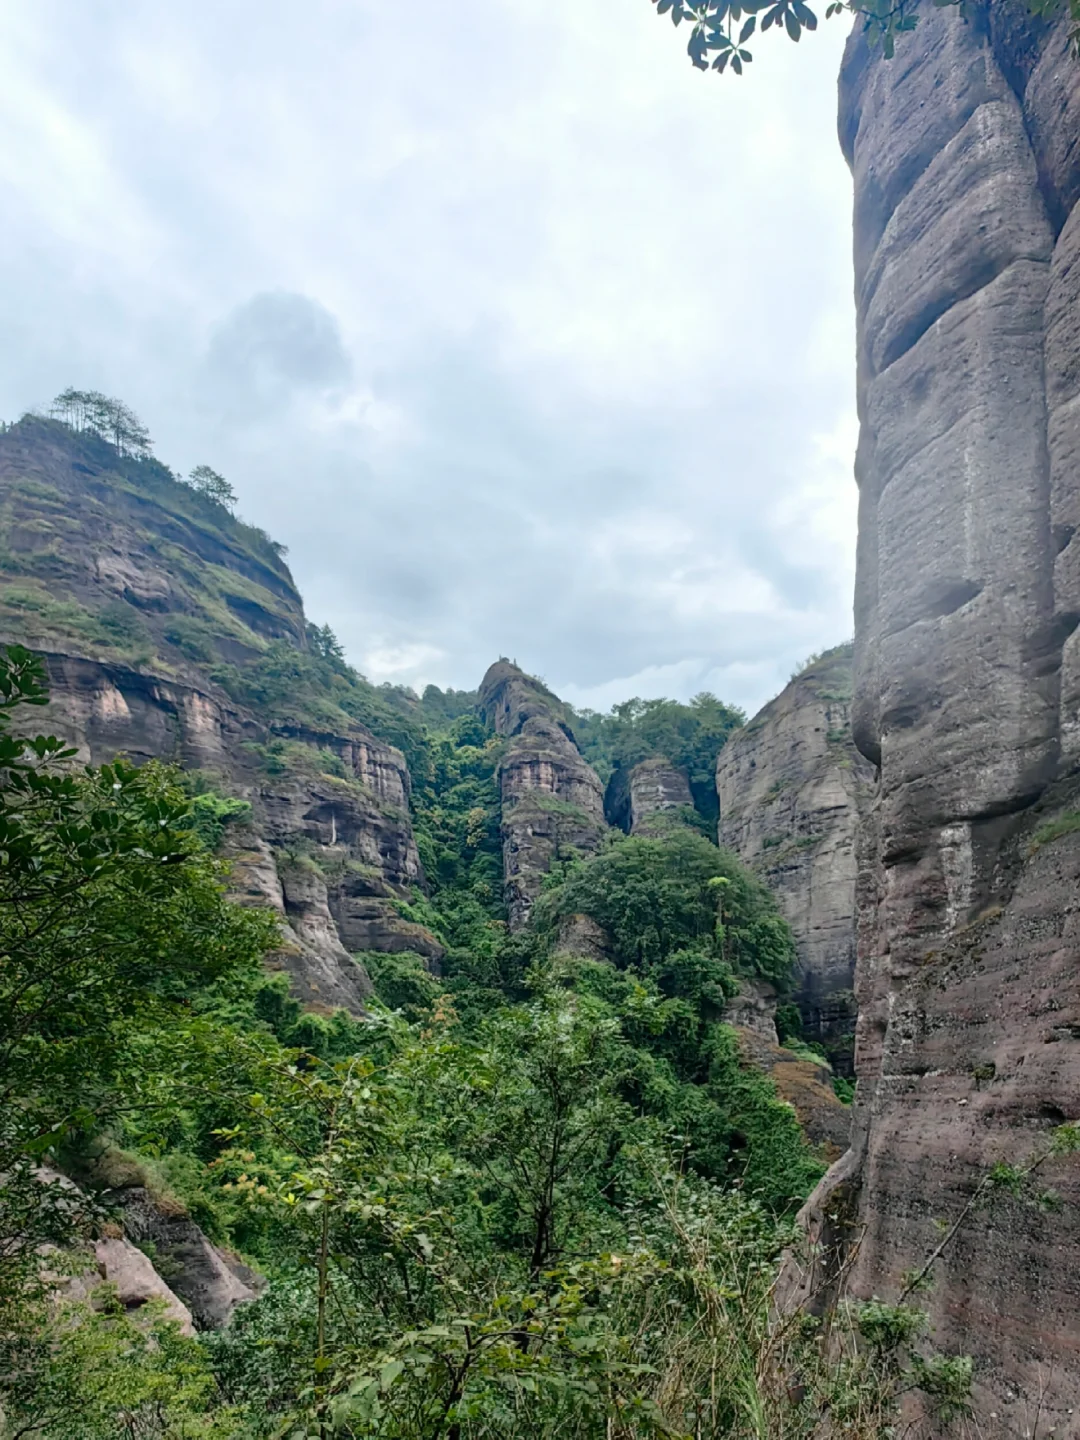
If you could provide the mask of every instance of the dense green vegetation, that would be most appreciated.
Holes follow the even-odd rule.
[[[485,727],[475,693],[372,685],[349,666],[331,629],[307,624],[278,546],[235,518],[226,480],[202,466],[184,483],[152,457],[144,429],[118,402],[70,391],[61,423],[77,432],[88,506],[152,507],[174,544],[147,530],[145,551],[183,593],[185,609],[166,615],[99,598],[64,565],[64,496],[35,481],[14,482],[10,504],[43,517],[43,550],[6,559],[13,583],[0,599],[18,629],[168,674],[179,656],[268,725],[244,753],[267,774],[356,783],[334,746],[359,725],[403,750],[412,779],[411,819],[428,886],[397,904],[447,947],[439,977],[411,953],[363,955],[378,998],[368,1019],[306,1014],[259,961],[277,937],[271,917],[226,903],[215,848],[251,806],[218,789],[222,777],[156,765],[76,771],[59,742],[0,739],[0,1084],[0,1437],[34,1432],[52,1440],[137,1436],[481,1437],[813,1434],[819,1415],[851,1408],[850,1435],[877,1434],[865,1417],[901,1384],[900,1349],[867,1346],[849,1325],[844,1367],[825,1362],[803,1321],[778,1322],[768,1296],[792,1215],[824,1167],[771,1081],[746,1061],[724,1011],[742,983],[761,978],[785,993],[792,964],[791,937],[766,889],[704,835],[682,827],[646,840],[613,833],[597,855],[558,862],[524,934],[509,935],[503,898],[498,767],[506,744]],[[222,1331],[185,1339],[152,1305],[130,1314],[88,1269],[94,1237],[117,1233],[117,1189],[138,1183],[166,1213],[184,1214],[267,1275],[270,1288]],[[742,714],[704,694],[690,703],[633,700],[602,717],[554,704],[603,776],[657,754],[688,770],[701,823],[714,813],[712,766]],[[0,665],[0,738],[12,707],[45,699],[33,657],[14,648]],[[562,953],[563,926],[587,915],[610,939],[604,963]],[[790,1402],[788,1368],[808,1375],[806,1401]]]
[[[79,1440],[131,1437],[355,1437],[373,1440],[515,1440],[522,1438],[883,1436],[902,1390],[920,1383],[945,1415],[962,1411],[970,1365],[915,1352],[921,1317],[908,1306],[873,1305],[835,1318],[828,1348],[809,1318],[776,1312],[771,1291],[791,1208],[820,1170],[789,1110],[741,1060],[722,1011],[741,974],[783,980],[791,946],[764,890],[700,836],[626,840],[552,878],[533,932],[511,940],[500,923],[492,805],[497,746],[468,712],[424,740],[429,763],[417,823],[436,885],[426,911],[451,942],[444,983],[403,957],[380,957],[375,983],[400,1013],[377,1007],[367,1020],[305,1015],[258,962],[275,931],[269,916],[224,901],[221,867],[207,848],[232,807],[159,765],[75,771],[58,741],[11,739],[6,722],[15,705],[42,703],[42,671],[27,651],[0,656],[0,1117],[0,1435]],[[133,1181],[263,1269],[271,1284],[223,1330],[186,1338],[152,1305],[128,1312],[92,1273],[92,1237],[115,1232],[113,1187]],[[560,918],[584,911],[611,925],[614,965],[559,959]]]
[[[615,768],[629,769],[640,761],[659,755],[687,772],[696,809],[704,818],[714,821],[717,813],[715,773],[717,755],[730,734],[746,722],[744,713],[704,691],[687,703],[664,699],[632,699],[614,706],[606,715],[590,711],[570,712],[574,735],[584,755],[606,784]]]

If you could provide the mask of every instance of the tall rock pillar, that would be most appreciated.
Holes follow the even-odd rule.
[[[925,7],[889,62],[853,36],[841,75],[840,134],[855,179],[855,281],[858,318],[859,512],[853,727],[859,749],[878,769],[877,793],[860,835],[857,1071],[860,1083],[854,1146],[809,1204],[808,1221],[822,1237],[848,1202],[862,1238],[850,1278],[856,1292],[891,1297],[938,1243],[935,1221],[955,1221],[993,1163],[1029,1161],[1062,1120],[1080,1119],[1080,958],[1076,912],[1080,851],[1067,823],[1051,842],[1046,818],[1069,808],[1070,768],[1080,748],[1080,398],[1080,64],[1068,53],[1066,21],[1052,28],[1002,0],[991,0],[966,23],[955,10]],[[974,1209],[937,1265],[929,1302],[938,1345],[974,1356],[978,1412],[988,1434],[1021,1434],[1040,1403],[1044,1426],[1067,1426],[1080,1397],[1076,1318],[1080,1305],[1080,1161],[1053,1160],[1044,1179],[1067,1203],[1053,1214],[1004,1195]]]
[[[480,684],[479,699],[487,722],[510,741],[499,768],[506,903],[511,931],[524,927],[547,874],[556,861],[596,850],[605,829],[603,789],[597,775],[580,754],[560,701],[540,682],[503,659],[490,667]]]

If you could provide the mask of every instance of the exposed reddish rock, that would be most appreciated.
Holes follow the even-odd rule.
[[[308,645],[302,602],[279,552],[266,537],[201,501],[153,461],[128,474],[110,446],[49,422],[26,420],[0,436],[0,551],[14,583],[0,589],[0,640],[24,643],[47,654],[51,704],[23,722],[61,735],[93,764],[124,754],[137,763],[159,758],[203,771],[214,784],[252,803],[251,828],[228,836],[237,895],[275,908],[287,922],[284,947],[274,961],[288,970],[296,995],[308,1004],[361,1011],[371,982],[349,951],[413,949],[436,965],[442,949],[431,933],[400,918],[394,905],[424,881],[408,813],[410,781],[403,754],[342,714],[338,728],[270,718],[233,699],[214,678],[216,664],[245,664],[269,642],[283,640],[301,651]],[[279,875],[279,858],[297,854],[309,864],[303,877],[290,862]],[[281,751],[270,768],[261,757],[269,744]]]
[[[778,1045],[775,1041],[775,1030],[771,1039],[758,1023],[749,1029],[739,1022],[744,1018],[733,1012],[730,1017],[739,1037],[741,1053],[745,1061],[772,1079],[779,1097],[792,1106],[809,1141],[819,1147],[824,1161],[835,1160],[848,1146],[851,1109],[839,1100],[832,1087],[832,1072],[828,1067]]]
[[[826,1042],[839,1068],[850,1071],[854,1024],[856,833],[859,807],[872,786],[873,768],[856,750],[850,732],[851,648],[842,645],[808,666],[722,748],[717,763],[720,842],[758,872],[770,887],[792,929],[797,949],[796,998],[807,1038]]]
[[[634,835],[662,834],[680,814],[693,809],[693,799],[687,774],[660,756],[642,761],[628,769],[618,768],[613,772],[605,793],[605,812],[608,822]]]
[[[603,790],[595,771],[582,759],[560,701],[539,682],[505,660],[489,668],[479,688],[480,702],[488,723],[510,740],[499,767],[506,902],[511,930],[523,928],[546,875],[557,860],[594,852],[606,827],[603,808]]]
[[[841,136],[854,172],[860,419],[854,730],[859,749],[880,768],[880,784],[860,835],[857,1071],[860,1079],[853,1147],[828,1175],[804,1213],[813,1234],[824,1241],[862,1234],[849,1282],[857,1294],[895,1297],[904,1273],[928,1257],[993,1163],[1030,1161],[1059,1122],[1080,1119],[1080,1001],[1076,910],[1080,848],[1067,820],[1052,841],[1039,828],[1054,813],[1072,815],[1080,718],[1080,539],[1080,390],[1078,216],[1080,189],[1080,68],[1068,52],[1068,21],[1050,25],[998,0],[964,20],[953,10],[924,9],[890,63],[853,36],[841,79]],[[1080,1407],[1078,1156],[1048,1163],[1039,1183],[1062,1194],[1062,1208],[1000,1195],[972,1210],[938,1264],[928,1301],[938,1347],[974,1355],[981,1433],[1020,1436],[1039,1413],[1040,1433],[1072,1434]]]

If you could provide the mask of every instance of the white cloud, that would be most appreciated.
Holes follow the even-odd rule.
[[[144,416],[170,464],[211,463],[235,484],[244,514],[285,542],[314,619],[333,623],[353,660],[375,678],[472,686],[494,655],[510,652],[571,696],[713,689],[753,709],[803,655],[849,633],[854,514],[848,177],[834,140],[835,78],[842,36],[829,25],[797,48],[773,39],[741,82],[693,72],[677,33],[643,0],[611,0],[604,11],[572,0],[424,0],[408,14],[375,0],[160,5],[154,0],[103,0],[74,10],[62,0],[0,0],[0,203],[12,222],[1,229],[0,413],[7,417],[74,382],[120,394]]]

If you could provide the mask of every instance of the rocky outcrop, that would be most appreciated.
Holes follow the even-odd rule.
[[[851,739],[851,646],[841,646],[814,661],[722,748],[717,763],[720,844],[734,851],[767,881],[792,929],[797,948],[796,999],[807,1038],[825,1043],[836,1066],[850,1074],[854,1025],[856,834],[859,805],[870,789],[874,768],[859,754]]]
[[[283,949],[271,960],[288,971],[297,997],[310,1005],[361,1011],[371,983],[352,952],[411,949],[436,965],[442,949],[430,932],[399,917],[395,906],[424,881],[409,818],[410,779],[403,754],[322,699],[315,700],[313,722],[302,718],[302,699],[288,694],[276,708],[259,709],[257,685],[250,703],[239,703],[244,671],[277,643],[286,675],[290,651],[303,654],[309,642],[302,604],[280,552],[267,538],[184,486],[155,461],[127,462],[103,441],[31,418],[0,435],[0,615],[0,641],[19,641],[47,654],[51,704],[27,720],[62,736],[93,764],[124,754],[137,763],[162,758],[202,772],[214,786],[251,803],[251,826],[227,837],[238,897],[275,908],[285,921]]]
[[[832,1085],[832,1073],[828,1066],[811,1058],[804,1052],[795,1052],[776,1043],[775,1029],[769,1034],[761,1011],[755,1010],[749,1017],[736,1001],[729,1005],[725,1020],[735,1028],[743,1061],[772,1080],[779,1098],[792,1106],[808,1140],[818,1148],[824,1161],[833,1161],[844,1152],[849,1140],[851,1110],[838,1099]]]
[[[955,1222],[992,1164],[1031,1160],[1060,1121],[1080,1119],[1080,1006],[1075,915],[1079,856],[1069,820],[1080,711],[1080,263],[1080,68],[1068,50],[1068,22],[1036,22],[1022,8],[994,0],[965,21],[954,11],[924,8],[890,64],[853,37],[841,77],[841,136],[854,173],[860,417],[854,736],[881,776],[860,836],[857,1094],[855,1141],[807,1207],[806,1220],[822,1238],[845,1209],[864,1233],[850,1276],[856,1293],[889,1296],[939,1242],[935,1221]],[[1001,1194],[973,1209],[937,1265],[929,1302],[937,1345],[975,1356],[979,1420],[987,1434],[1021,1434],[1038,1412],[1042,1429],[1070,1433],[1080,1398],[1075,1319],[1080,1292],[1080,1159],[1049,1161],[1039,1181],[1063,1197],[1039,1206]],[[1065,817],[1054,831],[1041,829],[1056,809]]]
[[[59,1191],[76,1213],[92,1214],[99,1234],[83,1264],[58,1266],[55,1278],[59,1293],[69,1300],[95,1302],[95,1293],[102,1282],[110,1286],[125,1309],[135,1313],[154,1302],[161,1317],[178,1325],[181,1334],[192,1335],[195,1329],[218,1329],[228,1322],[237,1306],[255,1299],[265,1287],[265,1279],[228,1252],[214,1245],[174,1198],[151,1194],[144,1183],[146,1173],[139,1161],[105,1143],[96,1154],[80,1161],[81,1179],[95,1195],[93,1205],[88,1206],[87,1191],[69,1177],[44,1167],[37,1172],[39,1182]],[[102,1207],[114,1217],[101,1223]],[[57,1252],[47,1245],[42,1252],[46,1257]]]
[[[488,670],[479,688],[480,704],[487,722],[509,741],[499,766],[505,891],[510,927],[516,931],[524,926],[546,875],[557,860],[595,851],[605,830],[603,789],[595,772],[580,755],[561,703],[544,685],[502,659]]]
[[[215,1329],[225,1325],[238,1305],[254,1300],[266,1284],[258,1274],[235,1257],[211,1243],[197,1224],[181,1208],[170,1209],[153,1200],[143,1187],[134,1187],[117,1192],[110,1198],[121,1207],[124,1233],[154,1256],[154,1267],[168,1276],[169,1287],[187,1307],[198,1329]]]
[[[661,834],[682,816],[693,810],[694,803],[687,774],[660,756],[647,759],[627,769],[621,767],[614,770],[605,792],[604,807],[608,822],[633,835]]]
[[[724,1011],[725,1022],[741,1030],[753,1032],[774,1048],[779,1045],[776,1023],[777,995],[774,987],[764,981],[742,976],[739,981],[739,993],[728,999]]]
[[[574,913],[563,917],[559,920],[554,951],[556,955],[601,962],[612,963],[612,945],[610,937],[602,925],[590,916],[583,913]]]
[[[142,1310],[148,1303],[155,1302],[161,1306],[161,1318],[177,1323],[180,1335],[191,1336],[196,1332],[191,1313],[157,1272],[147,1255],[123,1237],[106,1237],[94,1243],[94,1255],[96,1266],[95,1280],[102,1281],[114,1288],[117,1300],[129,1312]],[[75,1286],[67,1287],[71,1299],[88,1298],[94,1288],[90,1283],[90,1277],[83,1275]]]

